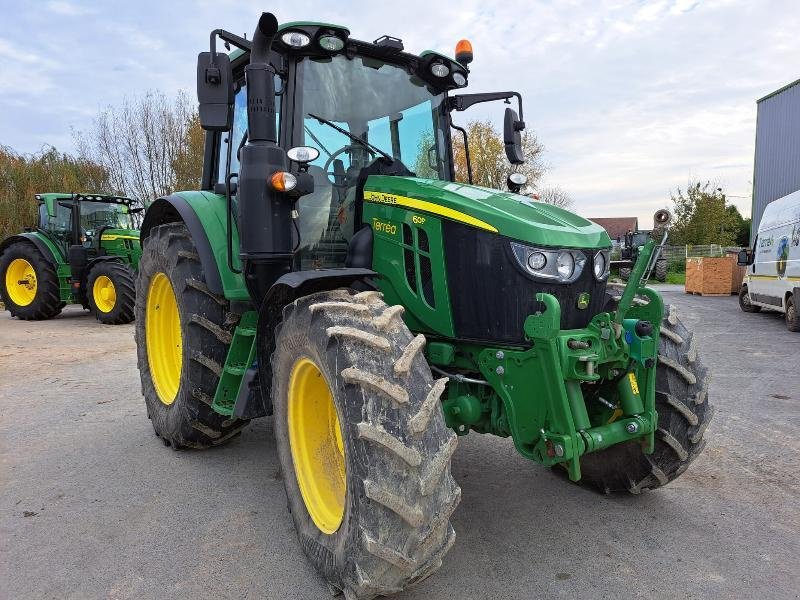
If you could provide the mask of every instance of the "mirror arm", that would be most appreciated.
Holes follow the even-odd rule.
[[[518,100],[518,108],[519,120],[522,126],[519,130],[524,129],[524,120],[521,94],[517,92],[510,91],[508,92],[478,93],[474,94],[465,94],[449,96],[447,105],[449,110],[455,110],[460,112],[466,110],[475,104],[500,100],[507,100],[514,97]]]
[[[452,115],[450,115],[450,126],[461,133],[463,137],[465,154],[465,159],[467,168],[468,178],[468,183],[472,185],[473,181],[471,163],[468,145],[468,138],[466,129],[456,125],[452,119]]]

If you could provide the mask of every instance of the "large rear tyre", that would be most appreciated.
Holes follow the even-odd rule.
[[[678,319],[674,306],[666,306],[662,326],[656,380],[656,409],[659,417],[655,440],[655,451],[647,456],[637,442],[619,444],[602,451],[584,455],[581,459],[582,482],[605,493],[625,491],[635,494],[665,485],[682,474],[704,449],[703,435],[713,415],[714,409],[707,401],[710,378],[707,370],[699,359],[694,337]]]
[[[135,291],[135,282],[133,273],[129,266],[117,261],[104,261],[95,265],[90,272],[87,281],[87,295],[90,308],[100,323],[113,325],[131,323],[134,319]]]
[[[237,319],[229,311],[229,301],[212,293],[207,286],[197,251],[187,228],[180,222],[154,227],[145,242],[138,272],[135,304],[137,356],[143,394],[155,433],[174,448],[205,448],[223,443],[235,435],[246,425],[246,421],[220,415],[211,406]]]
[[[446,426],[439,402],[447,380],[434,381],[423,354],[424,336],[413,337],[401,319],[402,307],[386,307],[377,291],[360,293],[339,290],[303,297],[285,308],[272,360],[275,432],[289,507],[303,551],[335,592],[341,590],[347,599],[366,599],[397,592],[437,571],[456,536],[449,519],[460,499],[460,490],[450,474],[450,460],[458,439]]]
[[[31,242],[16,242],[7,247],[0,256],[0,296],[12,316],[24,320],[40,320],[49,319],[59,314],[63,305],[60,301],[59,280],[55,269]]]
[[[630,267],[620,267],[619,270],[619,277],[624,281],[628,281],[629,278],[632,270]]]

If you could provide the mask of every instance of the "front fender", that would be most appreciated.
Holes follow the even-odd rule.
[[[250,299],[241,274],[233,271],[228,265],[227,246],[227,218],[225,197],[208,192],[193,191],[191,192],[180,192],[158,199],[147,209],[141,229],[142,246],[144,247],[152,227],[168,223],[181,222],[188,228],[200,258],[207,285],[213,293],[224,296],[230,301],[246,301]],[[238,231],[234,221],[232,235],[233,256],[231,261],[235,269],[240,269]]]

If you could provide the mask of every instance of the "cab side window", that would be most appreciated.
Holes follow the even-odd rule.
[[[218,165],[218,182],[225,182],[228,144],[232,144],[230,169],[230,173],[238,173],[239,167],[239,159],[237,154],[247,129],[247,95],[245,79],[239,81],[239,89],[235,92],[233,124],[231,132],[222,134],[219,146]],[[276,128],[279,132],[280,124],[280,116],[281,96],[276,96]],[[275,81],[275,90],[282,90],[282,80],[276,74]]]

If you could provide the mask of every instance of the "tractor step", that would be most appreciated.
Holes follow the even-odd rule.
[[[227,416],[232,416],[234,408],[245,373],[253,364],[255,357],[256,328],[258,316],[256,311],[248,311],[243,314],[233,334],[232,339],[212,404],[212,409],[218,413]]]

